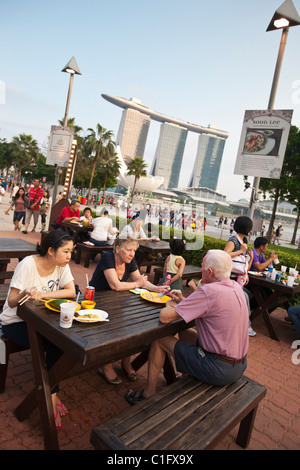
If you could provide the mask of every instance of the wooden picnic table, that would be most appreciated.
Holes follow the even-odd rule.
[[[26,257],[37,253],[36,245],[25,240],[17,238],[0,238],[0,259],[5,258],[17,258],[20,260]]]
[[[80,223],[62,222],[61,225],[64,229],[67,229],[67,231],[71,230],[75,233],[72,235],[74,241],[80,232],[85,232],[85,233],[93,231],[93,227],[90,225],[86,227],[84,226]]]
[[[150,269],[146,269],[148,273],[153,265],[157,264],[157,260],[147,261],[148,255],[150,254],[154,256],[159,253],[170,254],[170,243],[166,241],[158,241],[149,239],[149,241],[139,241],[140,255],[137,262],[139,268],[145,265],[150,266]]]
[[[59,326],[59,314],[46,308],[42,301],[29,301],[18,307],[18,314],[27,324],[30,341],[34,373],[36,386],[32,391],[18,407],[15,414],[19,420],[25,419],[38,404],[43,428],[45,449],[58,449],[58,443],[50,391],[59,382],[76,366],[72,373],[77,374],[88,368],[106,364],[143,351],[132,363],[136,370],[146,362],[148,349],[153,340],[171,335],[190,327],[193,323],[187,324],[180,319],[173,323],[167,324],[159,323],[159,313],[163,305],[144,300],[140,296],[127,291],[123,292],[104,291],[95,294],[96,306],[108,313],[109,322],[88,323],[80,323],[74,320],[71,329],[64,329]],[[64,353],[50,371],[46,370],[42,340],[44,336],[61,349]],[[174,370],[173,375],[168,381],[175,380]]]
[[[253,319],[259,315],[261,315],[266,325],[271,338],[278,341],[280,340],[276,331],[270,315],[272,307],[282,305],[288,307],[290,298],[294,295],[300,292],[300,284],[290,287],[282,283],[277,283],[271,280],[267,280],[266,277],[249,273],[249,286],[256,300],[258,306],[251,312],[251,319]],[[269,290],[269,293],[265,299],[260,288],[265,288]],[[268,291],[265,290],[266,294]]]

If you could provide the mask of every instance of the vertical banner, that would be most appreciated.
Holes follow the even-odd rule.
[[[57,165],[61,167],[67,166],[69,159],[70,154],[73,140],[74,129],[69,127],[51,126],[51,131],[48,150],[46,161],[47,165]]]
[[[266,178],[279,179],[285,154],[288,137],[292,118],[293,110],[249,110],[245,112],[239,147],[234,172],[235,174]]]

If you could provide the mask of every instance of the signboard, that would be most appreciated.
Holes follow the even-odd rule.
[[[257,177],[278,179],[280,178],[291,122],[293,110],[249,110],[245,112],[243,125],[235,167],[234,174],[244,175]]]
[[[71,150],[73,138],[74,129],[69,127],[51,126],[51,131],[49,144],[46,162],[49,165],[57,165],[61,167],[67,166]]]

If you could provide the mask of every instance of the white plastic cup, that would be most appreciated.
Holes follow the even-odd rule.
[[[298,278],[297,277],[299,273],[300,272],[294,269],[293,274],[294,278]]]
[[[290,266],[289,271],[289,275],[292,276],[293,276],[294,268],[291,268]]]
[[[271,280],[275,281],[276,276],[277,272],[274,268],[271,274]]]
[[[287,285],[291,287],[293,287],[294,283],[294,277],[292,276],[288,276]]]
[[[284,273],[286,272],[287,268],[286,266],[281,266],[281,272]]]
[[[69,302],[71,303],[62,303],[60,306],[60,327],[65,328],[70,328],[72,325],[75,311],[76,307],[76,305],[77,304]]]

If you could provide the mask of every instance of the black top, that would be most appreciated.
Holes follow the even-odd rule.
[[[108,252],[104,252],[101,256],[101,258],[97,265],[90,283],[91,286],[95,287],[95,292],[109,290],[111,289],[107,281],[105,276],[104,271],[108,269],[115,269],[115,261],[114,252],[110,251]],[[138,269],[134,258],[129,264],[125,264],[125,271],[123,277],[119,280],[122,282],[126,282],[130,274]]]

